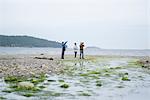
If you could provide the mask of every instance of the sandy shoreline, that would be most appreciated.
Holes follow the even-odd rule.
[[[55,74],[59,73],[63,69],[63,65],[61,63],[62,60],[60,59],[60,55],[40,55],[42,54],[36,55],[38,54],[34,55],[29,54],[23,55],[19,55],[19,54],[17,55],[0,55],[0,77],[9,76],[28,76],[40,74],[40,73],[51,74],[55,73]],[[115,57],[128,58],[136,58],[140,60],[149,60],[150,62],[150,57],[146,56],[128,56],[111,56],[105,55],[107,56],[102,56],[98,55],[100,56],[93,56],[94,57],[107,57],[111,58]],[[77,60],[73,58],[73,55],[66,55],[65,61],[66,60]],[[89,59],[87,58],[92,56],[90,56],[86,56],[86,59]],[[35,58],[37,57],[42,58],[40,59],[39,59]],[[44,57],[47,59],[42,59]],[[50,60],[48,59],[53,58]],[[78,57],[77,59],[79,59]]]

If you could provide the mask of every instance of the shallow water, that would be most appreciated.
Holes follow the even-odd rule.
[[[41,85],[47,87],[42,89],[43,90],[35,94],[35,96],[30,97],[26,97],[21,95],[17,92],[8,93],[2,92],[2,90],[7,89],[10,84],[6,84],[4,80],[0,78],[0,96],[7,98],[9,100],[15,99],[16,100],[21,100],[19,99],[27,100],[25,99],[32,100],[84,100],[101,100],[99,99],[106,100],[149,100],[150,96],[150,74],[145,71],[145,69],[142,69],[140,66],[129,63],[129,62],[134,61],[136,60],[132,58],[110,58],[112,59],[99,60],[95,62],[93,61],[82,60],[80,61],[65,61],[61,62],[66,66],[66,68],[65,72],[59,75],[46,75],[48,76],[46,80],[38,85]],[[131,81],[123,81],[121,78],[123,73],[128,73],[128,76]],[[65,83],[69,84],[69,88],[61,88],[60,85],[62,84]],[[82,74],[91,73],[92,71],[97,71],[101,73],[99,74],[95,73],[97,74],[82,75]],[[96,86],[98,80],[99,81],[101,82],[102,86]],[[58,80],[63,80],[66,82],[61,82]],[[49,80],[54,80],[52,81],[47,81]]]

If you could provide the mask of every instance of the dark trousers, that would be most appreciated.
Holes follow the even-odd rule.
[[[75,53],[75,59],[77,55],[77,52],[73,52]]]
[[[64,56],[65,50],[62,50],[61,59],[64,59]]]
[[[80,50],[80,60],[81,58],[84,59],[84,54],[83,50]]]

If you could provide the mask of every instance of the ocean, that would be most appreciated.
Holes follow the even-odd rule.
[[[61,48],[34,48],[36,47],[31,48],[23,47],[0,47],[0,55],[7,55],[22,54],[43,54],[56,55],[60,55],[61,53]],[[121,49],[123,50],[115,49],[97,49],[92,48],[88,49],[85,49],[85,50],[84,54],[87,55],[114,55],[119,56],[117,55],[122,56],[150,56],[150,50],[127,50],[127,49],[125,50]],[[66,54],[70,55],[75,53],[73,51],[72,49],[67,49],[65,53]]]

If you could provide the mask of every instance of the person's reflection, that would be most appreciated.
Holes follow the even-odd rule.
[[[79,63],[81,68],[84,64],[84,63],[85,62],[81,61]]]
[[[74,66],[79,66],[80,67],[84,66],[84,61],[78,61],[80,62],[76,62],[75,61]]]

